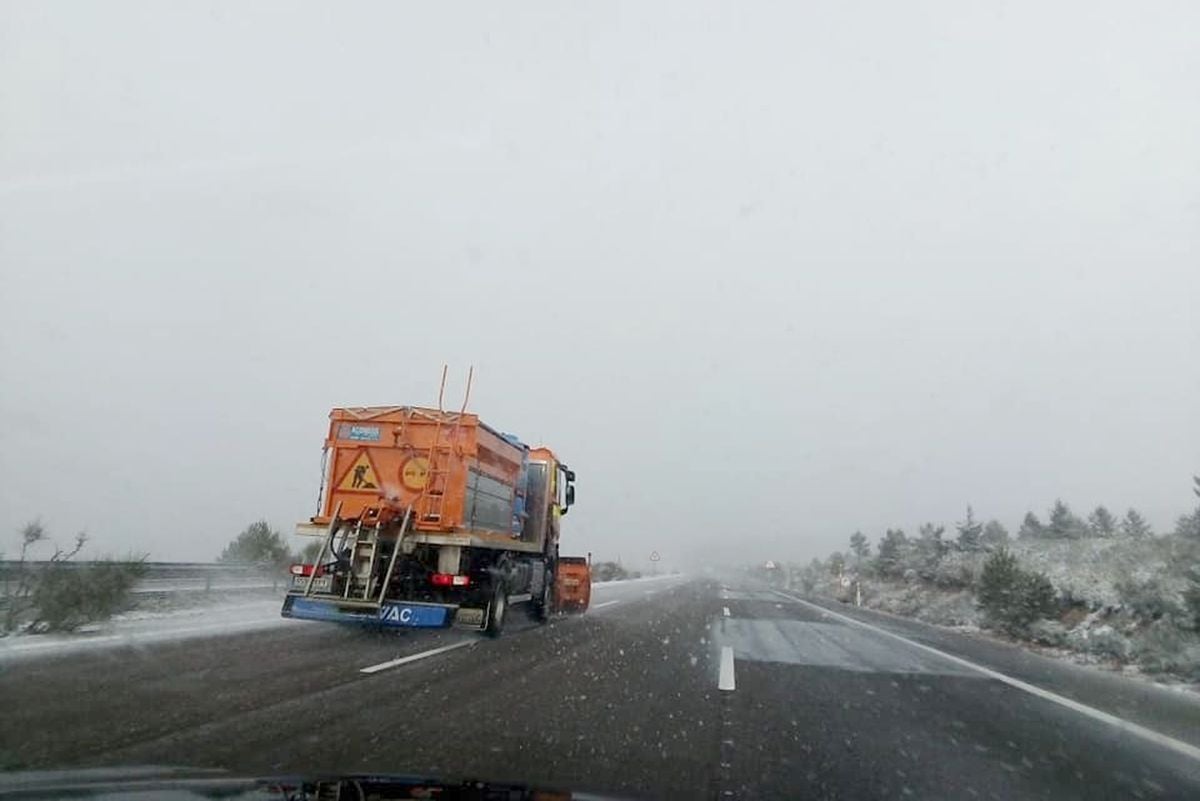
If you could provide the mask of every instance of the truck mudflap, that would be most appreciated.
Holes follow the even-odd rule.
[[[587,559],[580,557],[560,557],[556,577],[555,590],[559,611],[579,613],[586,611],[590,604],[591,588],[591,580],[590,565]]]
[[[282,617],[289,618],[401,628],[443,628],[452,624],[465,611],[454,605],[407,602],[386,602],[379,609],[348,606],[334,600],[288,595],[285,599],[281,612]]]

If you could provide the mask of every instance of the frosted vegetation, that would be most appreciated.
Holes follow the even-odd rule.
[[[0,566],[0,637],[18,632],[33,633],[66,632],[73,631],[87,624],[108,619],[128,606],[131,589],[144,572],[144,556],[133,556],[118,560],[104,557],[81,565],[74,560],[86,546],[87,538],[84,533],[77,534],[72,548],[63,548],[55,545],[40,522],[34,520],[21,529],[16,560]],[[49,550],[48,555],[35,561],[39,553]]]
[[[944,625],[988,629],[1021,641],[1072,652],[1082,659],[1200,682],[1200,505],[1178,518],[1171,532],[1155,533],[1134,508],[1119,516],[1101,505],[1084,518],[1075,514],[1066,502],[1057,499],[1042,519],[1032,511],[1026,514],[1013,537],[1000,521],[979,521],[971,507],[951,529],[936,523],[923,524],[913,536],[900,529],[888,529],[874,544],[860,531],[850,537],[848,550],[793,570],[792,580],[808,591],[850,601],[854,592],[840,578],[858,579],[864,605]],[[1200,477],[1192,490],[1200,498]]]

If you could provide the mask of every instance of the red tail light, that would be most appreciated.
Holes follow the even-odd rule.
[[[290,568],[290,573],[295,576],[308,576],[313,574],[314,570],[314,566],[310,564],[293,564]],[[323,575],[324,571],[322,567],[317,567],[315,572],[317,576]]]
[[[470,577],[466,575],[461,575],[436,573],[431,575],[431,582],[434,586],[443,587],[456,586],[454,587],[469,586],[470,582]]]

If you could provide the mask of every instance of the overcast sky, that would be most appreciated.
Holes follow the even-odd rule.
[[[337,405],[434,403],[441,363],[451,364],[456,397],[469,364],[477,368],[471,408],[493,425],[555,448],[579,474],[579,503],[565,522],[564,550],[640,563],[655,548],[667,562],[824,555],[860,527],[875,540],[885,527],[961,519],[966,503],[1015,529],[1025,511],[1064,498],[1083,514],[1094,504],[1140,508],[1160,531],[1193,503],[1190,476],[1200,469],[1200,7],[1193,2],[474,3],[109,3],[0,3],[0,546],[11,554],[19,525],[38,516],[61,539],[86,528],[96,553],[142,550],[156,559],[211,559],[244,525],[262,516],[284,530],[313,513],[327,411]]]

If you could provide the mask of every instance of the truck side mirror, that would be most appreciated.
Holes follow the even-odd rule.
[[[575,486],[572,484],[568,484],[565,493],[566,508],[572,506],[575,502]]]

